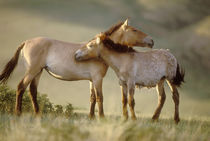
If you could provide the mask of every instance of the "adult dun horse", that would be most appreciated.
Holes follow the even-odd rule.
[[[18,62],[20,52],[21,52],[26,65],[26,71],[24,76],[20,82],[17,87],[16,96],[16,103],[15,110],[17,115],[21,114],[22,97],[24,92],[28,85],[30,85],[30,94],[35,114],[39,114],[39,107],[37,101],[37,88],[41,74],[44,68],[50,74],[56,78],[63,80],[71,81],[82,80],[89,80],[90,82],[91,103],[90,110],[90,118],[95,118],[94,111],[96,102],[97,100],[99,111],[99,116],[102,117],[104,116],[103,107],[102,82],[103,78],[107,71],[108,67],[103,61],[95,60],[90,60],[83,62],[79,62],[75,61],[74,57],[75,51],[86,44],[82,43],[73,43],[65,42],[47,38],[39,37],[33,39],[24,41],[18,48],[11,60],[7,63],[0,76],[0,83],[6,83],[11,74],[15,68]],[[147,46],[153,47],[153,41],[150,36],[132,27],[128,26],[128,22],[126,19],[125,23],[121,22],[112,27],[104,33],[112,39],[117,43],[122,43],[126,45]]]
[[[81,48],[75,53],[75,57],[77,61],[81,61],[92,58],[100,58],[113,69],[119,78],[122,89],[123,114],[126,120],[128,118],[127,105],[127,92],[129,95],[129,99],[128,101],[131,113],[132,120],[136,119],[134,108],[135,103],[134,98],[135,85],[142,87],[154,87],[156,86],[158,94],[158,105],[153,116],[154,120],[158,119],[166,98],[164,90],[164,82],[166,79],[170,87],[172,92],[172,96],[175,104],[175,110],[174,119],[177,124],[180,120],[179,115],[179,94],[177,88],[184,80],[184,72],[179,66],[175,57],[167,50],[161,49],[157,50],[153,50],[145,52],[136,52],[133,48],[125,46],[120,45],[115,43],[108,37],[103,33],[91,41]]]

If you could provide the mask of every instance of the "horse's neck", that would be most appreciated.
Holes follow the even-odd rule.
[[[115,43],[123,44],[122,40],[122,36],[117,32],[115,32],[110,36],[108,37]]]
[[[104,47],[102,47],[100,52],[102,53],[100,55],[101,57],[106,63],[108,65],[117,73],[120,71],[121,65],[122,64],[121,59],[122,56],[118,53],[111,51]]]

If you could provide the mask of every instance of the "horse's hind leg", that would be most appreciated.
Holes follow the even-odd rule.
[[[42,71],[38,74],[37,74],[30,84],[30,93],[31,99],[35,114],[39,114],[39,108],[37,100],[37,89],[39,81]]]
[[[91,93],[90,98],[90,102],[91,106],[90,104],[90,110],[89,117],[90,119],[94,119],[95,117],[95,111],[96,97],[93,83],[90,81],[90,95]]]
[[[128,118],[127,104],[128,103],[127,96],[127,85],[125,84],[121,84],[120,88],[121,87],[122,98],[123,110],[123,115],[126,121]]]
[[[177,124],[180,120],[179,115],[179,95],[178,91],[176,87],[176,85],[175,85],[169,81],[167,81],[169,86],[170,86],[170,88],[172,92],[172,97],[175,104],[175,108],[174,119]]]
[[[25,79],[24,77],[18,85],[16,93],[16,101],[15,112],[18,116],[19,115],[21,114],[22,106],[22,99],[23,93],[24,93],[27,86],[25,85],[24,84],[24,79]]]
[[[129,95],[128,103],[130,108],[131,116],[132,120],[136,120],[135,109],[134,111],[135,103],[134,95],[135,89],[135,85],[131,84],[130,85],[129,83],[127,87],[129,88],[127,88]]]
[[[165,101],[166,97],[164,89],[164,79],[162,80],[158,83],[156,87],[158,95],[158,105],[152,118],[153,120],[157,120],[158,119],[160,114]]]
[[[16,93],[16,102],[15,111],[17,115],[20,115],[22,111],[22,100],[23,94],[25,91],[25,90],[29,84],[38,73],[36,73],[28,71],[25,75],[24,77],[18,85]]]

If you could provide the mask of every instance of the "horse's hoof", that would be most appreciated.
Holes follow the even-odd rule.
[[[100,115],[99,117],[100,121],[104,121],[103,122],[107,121],[106,117],[104,115]]]
[[[131,117],[133,121],[136,121],[137,120],[136,116],[132,116],[134,117]]]
[[[21,112],[20,111],[16,111],[15,114],[18,118],[19,117],[21,116]]]
[[[95,120],[95,115],[89,115],[89,119],[91,120]]]
[[[159,115],[153,115],[152,120],[154,120],[154,121],[159,119]]]
[[[158,122],[160,120],[158,119],[154,119],[152,118],[151,120],[154,124],[154,122]]]
[[[105,119],[105,115],[100,115],[99,118],[101,119]]]
[[[128,116],[124,116],[123,118],[123,122],[127,122],[128,120]]]
[[[159,118],[158,116],[154,115],[153,114],[152,121],[153,122],[158,122]]]
[[[178,124],[180,121],[180,119],[178,118],[176,119],[174,119],[176,124]]]

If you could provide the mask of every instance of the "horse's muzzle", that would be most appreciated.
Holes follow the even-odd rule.
[[[81,61],[81,57],[79,56],[77,55],[79,54],[75,54],[74,57],[76,61]]]
[[[152,48],[154,46],[154,42],[151,36],[146,36],[148,37],[145,37],[143,41],[144,41],[145,45],[146,43],[148,47]]]
[[[153,48],[154,44],[154,41],[152,40],[150,41],[152,42],[147,45],[151,48]]]
[[[82,61],[82,57],[81,56],[82,52],[79,50],[78,49],[75,53],[74,57],[76,61]]]

